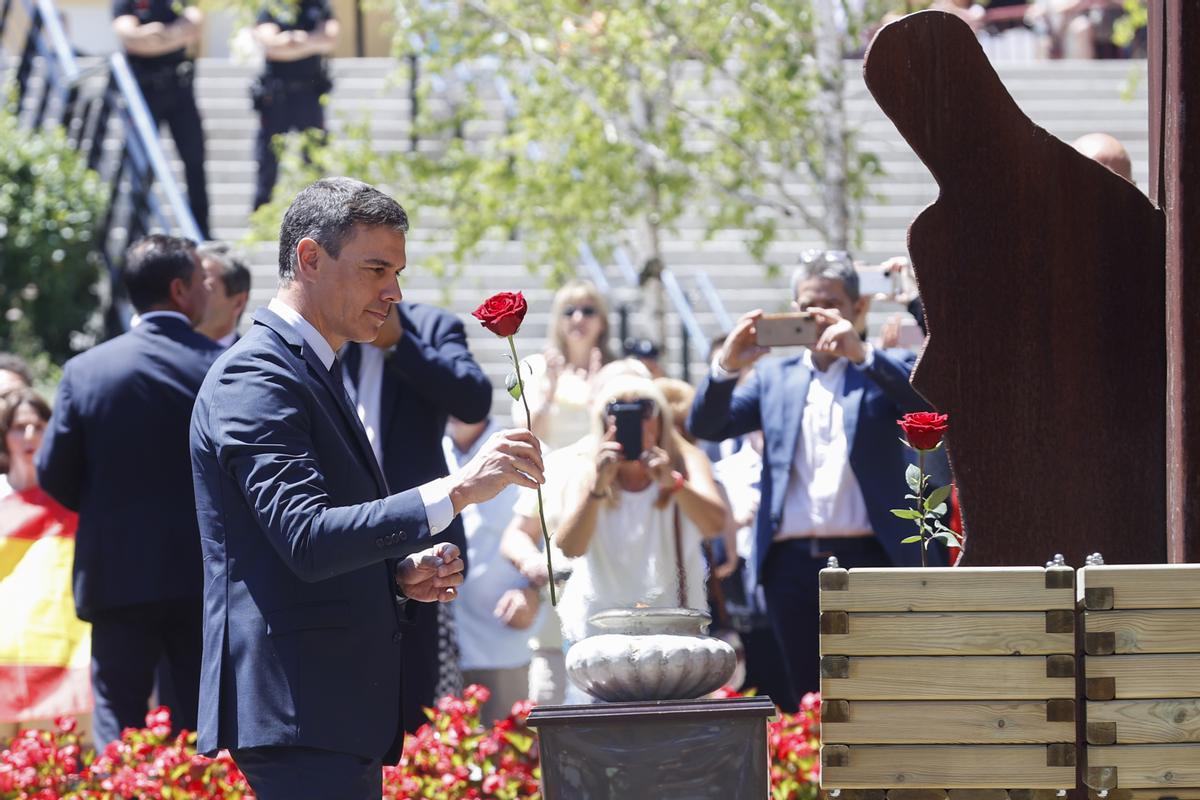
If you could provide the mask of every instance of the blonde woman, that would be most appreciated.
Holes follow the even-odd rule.
[[[688,458],[665,398],[651,380],[624,376],[605,384],[592,408],[593,433],[591,442],[569,474],[548,478],[564,481],[561,524],[556,528],[555,541],[564,554],[576,559],[559,605],[565,639],[572,643],[592,633],[586,620],[595,612],[611,607],[656,606],[706,609],[705,564],[700,541],[721,533],[728,511],[715,484],[706,458]],[[628,460],[616,438],[613,403],[635,403],[641,410],[642,454]]]
[[[550,342],[545,354],[524,359],[527,398],[530,404],[533,431],[549,449],[556,449],[579,440],[590,431],[588,412],[592,390],[591,381],[599,369],[613,360],[609,342],[609,309],[606,300],[594,284],[584,280],[575,280],[566,284],[556,293],[552,304]],[[515,401],[512,413],[513,420],[524,421],[525,412],[519,401]]]

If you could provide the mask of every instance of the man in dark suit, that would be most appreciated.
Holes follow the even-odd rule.
[[[226,348],[236,342],[243,313],[248,302],[251,286],[251,273],[244,259],[225,242],[206,242],[197,249],[205,273],[211,285],[212,290],[205,313],[196,330]]]
[[[930,409],[908,381],[915,358],[909,351],[873,349],[858,332],[869,302],[860,296],[858,276],[848,255],[840,251],[807,251],[792,280],[794,309],[811,313],[818,323],[818,341],[800,356],[759,361],[769,350],[756,344],[757,323],[764,313],[758,309],[742,317],[717,353],[710,372],[699,387],[689,420],[689,429],[700,438],[718,441],[762,429],[764,433],[761,490],[752,567],[764,591],[769,617],[784,654],[796,697],[776,699],[787,710],[803,693],[819,689],[817,577],[831,555],[844,567],[920,565],[920,545],[901,545],[900,540],[914,532],[913,523],[893,517],[889,509],[908,507],[904,476],[908,460],[896,421],[903,413]],[[753,365],[754,370],[739,387],[736,378]]]
[[[474,460],[452,476],[391,495],[364,429],[344,389],[341,364],[334,355],[347,341],[373,342],[401,294],[397,279],[405,264],[406,212],[389,197],[359,181],[332,177],[302,190],[285,214],[280,233],[280,289],[244,338],[220,357],[202,386],[192,418],[192,460],[205,569],[205,618],[198,749],[209,754],[227,747],[261,800],[319,798],[379,798],[382,762],[395,762],[401,749],[401,651],[407,645],[404,629],[414,603],[452,600],[464,567],[457,548],[434,539],[464,506],[488,500],[508,485],[537,486],[543,481],[539,444],[527,431],[505,431],[493,437]]]
[[[177,726],[195,729],[200,661],[202,571],[188,447],[189,424],[195,396],[220,347],[191,328],[203,316],[209,289],[192,241],[153,234],[130,246],[123,280],[141,320],[133,330],[77,356],[65,365],[52,418],[37,460],[40,485],[64,506],[79,512],[74,567],[74,596],[78,617],[92,623],[92,676],[95,699],[95,739],[99,747],[119,737],[124,726],[143,726],[157,663],[162,657],[178,695],[172,713]]]
[[[408,489],[449,474],[441,442],[449,414],[473,423],[486,419],[491,407],[492,385],[470,353],[463,325],[453,313],[432,306],[402,302],[393,306],[378,338],[371,344],[348,343],[342,354],[346,376],[345,383],[391,490]],[[453,619],[436,605],[417,606],[412,625],[406,632],[406,645],[402,653],[404,672],[403,699],[405,728],[411,733],[427,721],[422,709],[433,705],[439,692],[448,690],[445,669],[458,670],[458,664],[443,664],[439,638],[452,632]],[[456,517],[443,536],[465,554],[467,545],[461,520]]]

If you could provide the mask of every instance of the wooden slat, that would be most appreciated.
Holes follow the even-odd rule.
[[[822,742],[849,744],[1008,744],[1073,742],[1075,737],[1075,721],[1047,722],[1047,702],[1005,703],[984,703],[937,701],[890,702],[886,701],[848,701],[847,722],[822,721],[821,734]]]
[[[1170,789],[1118,789],[1109,791],[1106,798],[1101,799],[1095,790],[1089,790],[1088,795],[1089,800],[1169,800],[1200,800],[1200,788],[1178,788],[1174,787]]]
[[[845,678],[821,677],[822,696],[827,699],[866,700],[1035,700],[1059,697],[1073,697],[1075,693],[1075,677],[1047,678],[1047,656],[981,656],[977,657],[849,657]]]
[[[1110,723],[1116,725],[1116,744],[1175,743],[1200,742],[1200,699],[1175,699],[1171,700],[1151,700],[1092,702],[1087,703],[1087,718],[1090,723]]]
[[[1165,609],[1200,608],[1200,564],[1151,564],[1134,566],[1116,565],[1089,566],[1079,570],[1077,583],[1078,599],[1084,601],[1086,589],[1112,588],[1113,592],[1113,609]]]
[[[1166,744],[1162,745],[1117,745],[1101,747],[1088,747],[1088,768],[1115,767],[1117,771],[1117,788],[1166,789],[1173,787],[1200,787],[1200,746],[1185,744]],[[850,764],[854,764],[852,751]]]
[[[1114,699],[1151,699],[1200,697],[1200,654],[1159,654],[1155,655],[1127,655],[1087,657],[1085,669],[1088,682],[1104,678],[1112,678],[1115,685]],[[1090,694],[1091,699],[1100,699]]]
[[[921,568],[853,569],[848,571],[848,587],[843,591],[820,591],[821,610],[892,612],[915,611],[923,612],[976,611],[1037,611],[1074,608],[1075,594],[1072,588],[1046,588],[1046,569],[1030,567],[981,567],[977,568]]]
[[[1075,784],[1075,767],[1047,767],[1047,747],[1036,745],[966,745],[958,746],[851,746],[844,766],[827,766],[822,769],[821,788],[886,788],[900,786],[908,788],[1007,788],[1014,782],[1020,782],[1023,787],[1039,789],[1073,788]]]
[[[1068,654],[1074,653],[1074,633],[1047,633],[1047,612],[1004,612],[932,613],[850,613],[847,633],[822,634],[820,642],[821,654],[864,655],[1008,655]],[[826,612],[824,619],[843,612]]]
[[[1200,652],[1200,609],[1148,609],[1140,610],[1089,611],[1085,613],[1084,627],[1087,634],[1102,633],[1113,633],[1116,654]]]

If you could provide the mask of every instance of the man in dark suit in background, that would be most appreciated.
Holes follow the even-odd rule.
[[[769,618],[784,656],[795,698],[775,698],[784,707],[819,687],[817,579],[829,556],[836,556],[843,568],[920,565],[920,545],[900,544],[913,530],[912,522],[894,517],[889,509],[906,507],[904,474],[908,459],[896,420],[906,412],[930,410],[927,403],[908,382],[915,356],[908,351],[873,348],[859,333],[870,301],[859,292],[859,277],[847,252],[806,250],[792,280],[794,310],[810,313],[817,325],[818,341],[798,356],[760,360],[770,349],[757,345],[757,324],[764,314],[758,309],[743,316],[714,356],[710,373],[699,386],[689,420],[689,429],[700,438],[717,441],[761,430],[765,437],[753,558],[748,563],[764,592]],[[941,563],[942,553],[930,548],[931,563]],[[753,372],[739,385],[739,374],[753,366]]]
[[[449,414],[472,423],[486,419],[491,407],[492,385],[470,353],[463,325],[453,313],[428,305],[402,302],[393,306],[378,338],[371,344],[348,343],[342,355],[345,366],[345,384],[392,492],[408,489],[449,474],[441,442]],[[447,667],[457,673],[458,663],[444,664],[438,638],[453,634],[453,615],[438,605],[420,605],[415,610],[412,627],[405,633],[403,699],[405,728],[411,733],[427,721],[421,708],[433,706],[439,692],[450,691],[444,674]],[[456,517],[443,536],[465,554],[466,542],[461,519]]]
[[[375,341],[392,305],[402,300],[397,279],[406,262],[407,215],[395,201],[366,184],[341,177],[320,180],[299,193],[284,216],[280,234],[280,290],[243,339],[216,361],[197,398],[191,432],[193,470],[205,571],[204,645],[198,749],[208,754],[227,747],[260,800],[377,800],[381,794],[381,764],[398,760],[403,738],[401,719],[402,650],[407,644],[404,631],[413,603],[452,600],[464,566],[457,547],[434,539],[464,506],[488,500],[512,483],[533,488],[544,480],[539,444],[526,430],[495,434],[472,461],[449,477],[391,495],[369,440],[344,389],[342,364],[334,355],[349,341]]]
[[[196,330],[226,348],[237,341],[240,322],[248,301],[251,287],[251,273],[244,259],[225,242],[206,242],[197,248],[205,274],[211,285],[212,290],[205,313]]]
[[[135,242],[129,249],[123,281],[141,320],[133,330],[77,356],[66,364],[49,426],[37,460],[40,485],[56,500],[79,514],[74,565],[74,596],[78,617],[92,623],[92,677],[95,700],[95,740],[99,748],[118,738],[123,727],[143,725],[157,665],[163,657],[178,698],[172,715],[177,726],[195,729],[200,666],[202,570],[187,437],[194,400],[208,369],[221,351],[218,345],[192,330],[205,311],[209,288],[192,241],[156,234]]]

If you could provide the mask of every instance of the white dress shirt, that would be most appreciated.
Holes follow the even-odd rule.
[[[364,428],[377,460],[382,468],[383,464],[381,416],[382,387],[385,361],[392,349],[385,350],[371,345],[364,345],[360,347],[361,357],[357,373],[357,386],[353,377],[347,373],[342,374],[345,388],[353,403]]]
[[[851,443],[847,437],[844,423],[847,399],[843,392],[846,370],[851,367],[845,358],[839,358],[823,371],[816,370],[809,350],[802,356],[804,365],[811,373],[785,499],[781,526],[773,539],[852,537],[870,535],[872,531],[864,497],[850,465],[849,455]]]
[[[314,352],[327,370],[332,368],[335,358],[335,352],[327,340],[296,310],[278,298],[273,298],[268,305],[268,309],[277,315],[299,333],[305,342]],[[424,505],[431,534],[435,535],[446,529],[454,517],[453,506],[444,483],[444,479],[437,479],[417,487]]]
[[[136,327],[145,321],[159,317],[174,317],[184,322],[190,327],[192,327],[192,322],[185,314],[175,311],[159,310],[161,311],[151,311],[144,314],[134,314],[130,321],[130,329]]]

